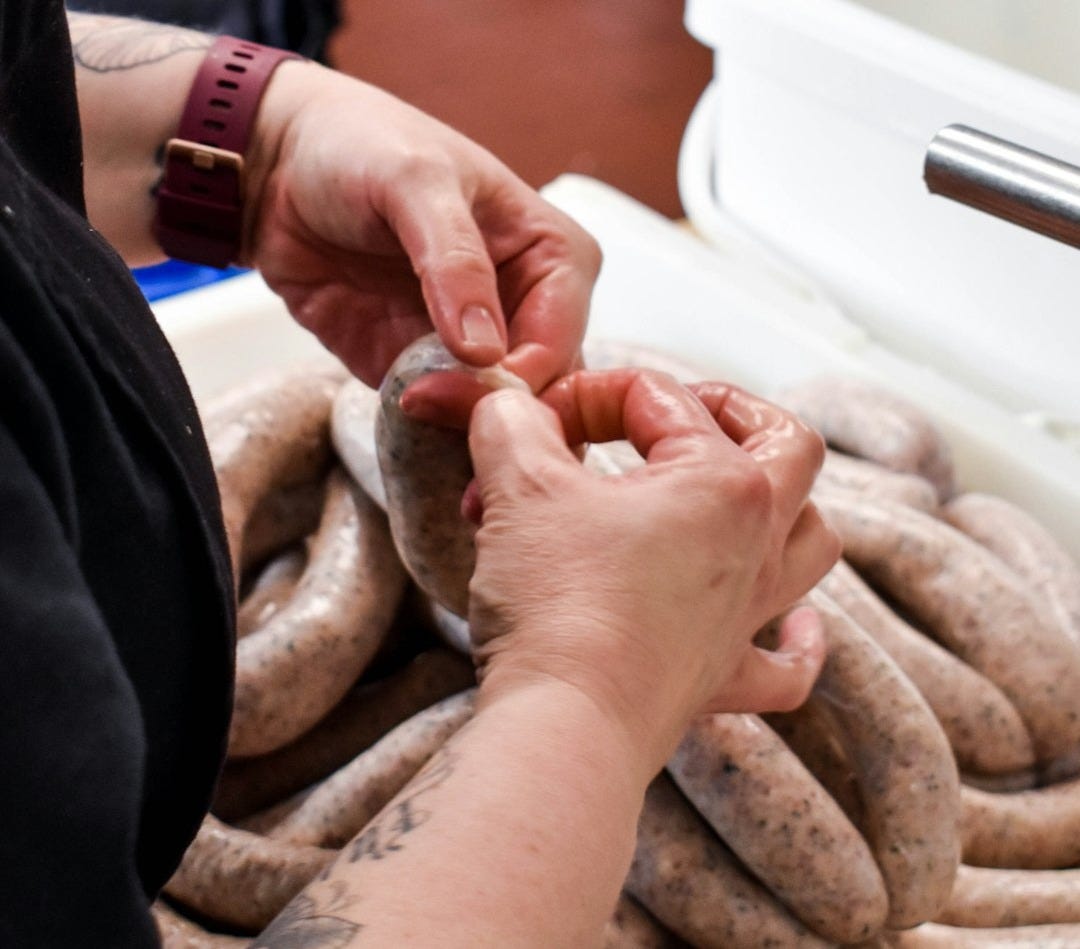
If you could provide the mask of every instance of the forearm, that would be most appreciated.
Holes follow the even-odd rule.
[[[164,143],[175,133],[192,80],[213,38],[192,30],[117,17],[69,12],[84,149],[84,182],[89,220],[132,265],[150,263],[164,256],[150,232],[154,210],[153,192],[161,173],[161,156]]]
[[[151,264],[164,256],[152,233],[156,188],[161,176],[164,146],[176,134],[192,82],[215,37],[185,28],[120,17],[69,12],[84,151],[84,182],[89,220],[132,265]],[[336,81],[332,72],[310,61],[292,61],[280,65],[267,85],[244,158],[245,234],[249,235],[257,212],[258,200],[276,157],[287,122],[302,102]],[[307,71],[303,81],[278,83],[279,74]]]
[[[652,775],[625,733],[575,688],[553,683],[520,689],[488,704],[481,700],[475,717],[342,853],[326,878],[312,883],[252,947],[291,946],[302,932],[352,932],[348,946],[583,947],[597,944],[629,866],[644,789]]]

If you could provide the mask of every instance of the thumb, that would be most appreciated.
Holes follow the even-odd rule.
[[[499,389],[481,398],[474,407],[469,426],[469,446],[481,498],[485,508],[499,496],[546,492],[551,488],[547,479],[541,481],[539,473],[554,475],[561,470],[580,469],[580,464],[566,444],[561,424],[556,413],[530,394],[516,389]]]
[[[823,622],[817,611],[807,606],[801,606],[787,613],[780,622],[778,633],[779,640],[776,650],[752,646],[747,650],[724,691],[709,706],[709,712],[727,711],[750,712],[790,711],[802,705],[809,695],[819,674],[826,655],[826,640]]]

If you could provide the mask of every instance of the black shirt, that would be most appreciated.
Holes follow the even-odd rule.
[[[204,815],[223,756],[231,698],[233,606],[231,580],[216,488],[193,400],[173,355],[126,267],[85,221],[73,65],[60,0],[0,0],[0,770],[0,946],[112,947],[157,945],[147,904],[171,874]]]

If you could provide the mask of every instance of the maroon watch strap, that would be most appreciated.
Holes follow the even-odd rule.
[[[275,68],[286,59],[303,59],[298,54],[226,36],[216,38],[196,75],[176,135],[165,146],[162,178],[158,188],[154,233],[163,250],[172,258],[223,268],[235,261],[241,248],[244,204],[244,160],[261,97]]]

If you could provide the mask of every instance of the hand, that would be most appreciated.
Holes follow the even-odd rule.
[[[469,438],[482,508],[469,614],[485,689],[503,690],[544,677],[569,681],[626,724],[660,767],[694,715],[703,711],[758,711],[794,708],[806,698],[824,657],[824,634],[814,611],[797,610],[782,625],[777,652],[754,647],[753,636],[763,625],[786,610],[823,576],[839,556],[839,541],[806,498],[825,452],[820,437],[788,413],[735,387],[710,382],[689,388],[662,374],[632,370],[573,373],[546,390],[542,402],[506,389],[481,398],[474,409]],[[600,477],[585,470],[566,445],[626,437],[646,459],[646,465],[620,477]]]
[[[499,361],[538,390],[573,366],[586,323],[590,294],[601,263],[597,244],[567,216],[550,205],[482,148],[435,120],[378,89],[310,63],[286,63],[277,70],[259,112],[258,148],[251,177],[252,213],[245,261],[259,268],[268,285],[282,296],[293,315],[368,384],[377,385],[394,357],[414,338],[436,329],[454,356],[471,365],[490,365]]]

